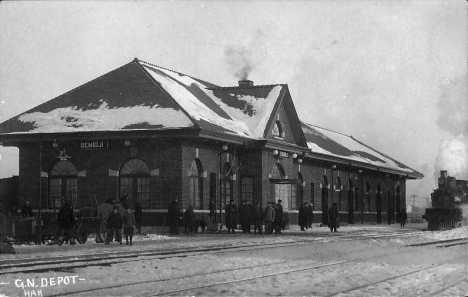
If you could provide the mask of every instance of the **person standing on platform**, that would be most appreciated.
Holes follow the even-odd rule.
[[[118,206],[114,204],[113,209],[113,210],[109,215],[107,220],[107,224],[108,232],[107,237],[104,244],[108,244],[113,240],[114,234],[115,231],[115,241],[120,242],[118,243],[122,244],[122,240],[121,231],[123,224],[121,215],[118,210]]]
[[[389,226],[392,222],[393,218],[393,209],[389,208],[387,211],[387,216],[388,224]]]
[[[134,230],[135,225],[135,221],[136,221],[134,216],[132,213],[130,208],[127,208],[125,213],[123,217],[124,230],[124,234],[126,239],[126,245],[132,245],[132,241]]]
[[[263,214],[263,210],[261,206],[260,202],[257,202],[255,206],[253,211],[254,229],[254,234],[256,234],[258,229],[258,232],[261,236],[262,234],[262,224]]]
[[[28,201],[27,201],[23,207],[22,207],[21,211],[21,215],[24,217],[33,217],[34,215],[34,213],[32,207]]]
[[[58,234],[58,239],[57,243],[60,247],[62,245],[64,240],[64,236],[68,236],[70,239],[70,244],[72,245],[76,244],[74,234],[75,217],[74,216],[73,209],[69,203],[65,203],[63,207],[59,211],[57,217],[57,221],[59,229]]]
[[[211,199],[210,204],[209,202],[209,207],[210,215],[209,213],[210,223],[216,223],[216,204],[214,199]]]
[[[185,233],[188,235],[192,235],[194,232],[195,219],[195,215],[192,204],[186,210],[184,213],[185,229]]]
[[[234,234],[237,226],[237,208],[234,203],[234,201],[232,198],[229,203],[226,207],[225,211],[226,215],[226,227],[228,230],[228,235],[232,229],[232,234]]]
[[[176,200],[175,198],[169,206],[168,211],[168,217],[170,224],[170,234],[172,235],[179,234],[179,227],[180,209],[177,198]]]
[[[275,211],[273,207],[271,202],[268,202],[264,212],[265,228],[265,234],[267,234],[267,235],[272,233],[272,223],[275,219]]]
[[[402,208],[398,215],[398,219],[400,223],[401,227],[405,227],[405,226],[407,219],[407,214],[404,208]]]
[[[339,213],[337,205],[337,203],[333,203],[332,207],[329,210],[329,214],[328,212],[329,218],[329,227],[332,233],[333,232],[337,232],[337,228],[339,227]]]
[[[283,225],[283,219],[284,221],[283,215],[284,215],[283,211],[282,200],[278,200],[275,211],[275,233],[278,234],[282,234],[281,229],[282,231]]]
[[[142,215],[142,210],[141,201],[138,199],[135,205],[135,225],[137,229],[137,234],[141,234]]]
[[[307,203],[304,203],[304,204],[300,206],[299,213],[298,224],[300,227],[301,231],[306,231],[307,225],[308,224],[307,219]]]

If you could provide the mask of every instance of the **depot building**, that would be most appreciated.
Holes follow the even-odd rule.
[[[183,210],[192,204],[198,217],[208,220],[209,201],[215,201],[218,216],[224,224],[224,207],[232,198],[238,206],[244,199],[266,207],[267,202],[282,199],[288,224],[296,224],[300,205],[305,202],[312,203],[317,222],[327,223],[327,209],[336,202],[343,222],[382,222],[389,212],[396,212],[406,206],[406,181],[424,177],[418,172],[350,136],[310,124],[307,119],[299,119],[287,84],[256,85],[251,81],[245,80],[232,87],[223,87],[139,60],[135,60],[0,124],[0,141],[3,146],[13,146],[19,148],[19,197],[14,200],[19,206],[28,201],[38,210],[51,213],[66,202],[72,202],[75,208],[92,207],[106,200],[128,195],[131,202],[141,201],[144,214],[143,225],[162,225],[169,202],[177,197]]]

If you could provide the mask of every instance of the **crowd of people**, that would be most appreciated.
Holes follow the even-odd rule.
[[[253,234],[282,234],[288,221],[288,216],[284,215],[282,200],[268,202],[264,210],[259,202],[252,205],[248,200],[244,200],[238,208],[232,198],[225,207],[225,223],[228,234],[235,234],[239,224],[243,234],[251,234],[253,225]],[[141,235],[142,217],[143,212],[139,198],[133,206],[134,212],[132,212],[132,206],[127,195],[120,199],[119,203],[114,199],[110,199],[105,202],[111,204],[112,209],[107,218],[107,233],[104,243],[109,244],[114,241],[122,245],[122,228],[127,245],[133,245],[134,228]],[[191,235],[196,232],[199,227],[204,231],[208,223],[201,219],[197,220],[193,207],[189,205],[182,215],[178,199],[174,199],[169,205],[168,212],[164,225],[168,224],[171,236],[179,234],[179,224],[183,220],[186,234]],[[56,242],[60,247],[66,239],[72,245],[76,243],[74,231],[76,219],[72,205],[66,202],[57,214],[57,238]],[[299,207],[298,222],[301,231],[311,228],[314,220],[313,204],[306,202]],[[328,226],[331,232],[336,232],[340,225],[340,216],[336,202],[328,210]],[[216,204],[212,199],[209,206],[209,223],[216,224]],[[31,205],[27,201],[21,210],[21,215],[27,217],[34,216]],[[397,216],[398,220],[403,228],[407,220],[407,215],[405,209],[401,209]],[[393,212],[389,210],[388,219],[390,225]]]

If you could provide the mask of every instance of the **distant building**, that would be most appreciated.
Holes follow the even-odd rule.
[[[237,205],[243,200],[261,203],[264,208],[268,202],[281,199],[290,223],[296,222],[299,207],[304,202],[312,202],[318,218],[327,224],[327,209],[336,202],[343,216],[342,222],[367,221],[381,222],[389,209],[396,211],[406,204],[406,180],[423,178],[422,174],[349,136],[306,123],[312,119],[300,120],[287,85],[283,84],[255,86],[252,81],[240,81],[238,86],[222,87],[136,59],[127,64],[0,124],[0,141],[3,146],[19,147],[19,203],[29,200],[37,210],[39,204],[46,213],[70,200],[77,208],[127,195],[132,204],[140,199],[144,210],[146,224],[161,224],[169,202],[178,197],[183,209],[193,204],[198,216],[208,213],[209,200],[215,200],[219,218],[227,202],[232,198]]]

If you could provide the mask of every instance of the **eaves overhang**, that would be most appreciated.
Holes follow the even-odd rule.
[[[347,159],[327,156],[315,153],[309,151],[305,156],[305,159],[316,160],[322,160],[320,161],[330,162],[343,165],[350,167],[354,167],[357,169],[363,169],[375,171],[407,178],[408,179],[423,179],[424,175],[416,171],[411,172],[403,171],[396,170],[383,167],[374,166],[369,164],[355,161],[351,161]]]
[[[169,138],[177,138],[198,137],[200,129],[188,128],[184,128],[176,129],[172,128],[170,129],[146,130],[130,130],[108,131],[94,131],[58,133],[22,133],[0,134],[0,141],[3,146],[14,146],[19,143],[31,143],[45,141],[63,140],[70,141],[86,139],[86,140],[117,139],[128,139]]]

